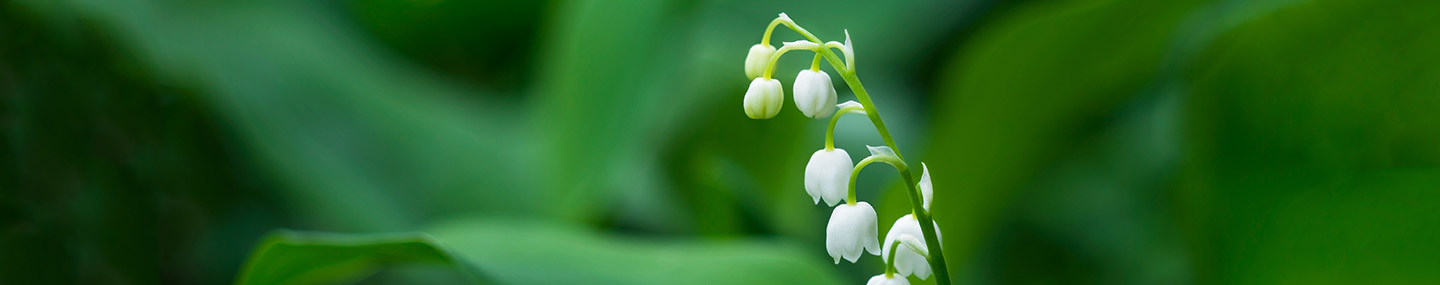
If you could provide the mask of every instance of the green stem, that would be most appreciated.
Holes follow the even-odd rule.
[[[886,260],[886,269],[885,274],[886,278],[893,278],[894,273],[896,273],[896,269],[894,263],[895,256],[899,249],[901,245],[901,241],[897,238],[891,245],[892,245],[891,249]]]
[[[769,64],[767,65],[762,78],[767,79],[771,79],[777,63],[779,58],[785,53],[793,50],[802,49],[787,45],[778,49],[772,56],[769,61]]]
[[[820,62],[821,62],[823,58],[821,54],[817,53],[812,63],[811,69],[809,70],[816,72],[820,71],[819,70]]]
[[[771,23],[772,28],[777,23],[782,23],[807,39],[813,42],[821,44],[822,48],[814,50],[823,56],[841,76],[854,92],[859,102],[866,108],[868,116],[876,127],[882,138],[889,147],[896,152],[897,157],[903,160],[903,157],[883,121],[873,102],[861,84],[854,70],[847,68],[845,63],[831,50],[822,46],[826,43],[811,33],[792,22],[777,19]],[[773,30],[773,28],[766,31]]]
[[[854,92],[859,103],[864,106],[868,116],[887,145],[895,152],[898,163],[894,163],[906,184],[913,212],[918,221],[930,252],[930,264],[936,278],[936,284],[943,285],[951,284],[942,248],[935,229],[933,220],[929,212],[924,210],[923,203],[919,190],[908,167],[904,167],[903,156],[884,123],[878,110],[859,80],[855,70],[850,68],[829,48],[823,46],[814,51],[821,54],[841,76]],[[770,24],[765,39],[768,44],[769,34],[777,23],[781,23],[795,31],[810,41],[824,45],[826,43],[813,34],[797,25],[787,18],[783,19],[778,18]],[[850,194],[853,202],[855,175],[852,173]]]
[[[850,205],[854,205],[857,201],[856,194],[856,185],[859,172],[866,166],[871,163],[875,162],[879,159],[875,156],[869,156],[861,161],[854,167],[850,176],[848,187],[848,195],[847,200]]]
[[[830,151],[834,149],[834,132],[839,120],[842,115],[858,110],[863,111],[863,107],[854,107],[853,106],[839,109],[832,117],[826,131],[825,148],[826,151]]]
[[[932,270],[935,275],[937,284],[950,284],[950,280],[941,244],[935,229],[935,223],[929,212],[924,210],[923,206],[923,202],[914,179],[908,168],[902,163],[896,168],[904,168],[899,170],[902,177],[910,191],[907,192],[912,204],[912,210],[919,223],[929,251],[928,256]]]
[[[937,284],[950,284],[947,268],[933,220],[929,212],[924,211],[922,201],[912,175],[906,163],[895,156],[883,155],[872,155],[862,160],[852,172],[850,182],[850,194],[853,200],[855,186],[859,171],[865,166],[874,162],[883,162],[895,167],[905,182],[910,191],[907,191],[914,215],[918,221],[929,251],[926,255],[936,277]]]

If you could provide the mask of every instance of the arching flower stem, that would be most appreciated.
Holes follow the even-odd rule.
[[[951,281],[948,275],[948,270],[931,215],[924,208],[921,195],[912,174],[903,161],[903,156],[870,97],[859,80],[854,67],[853,54],[847,54],[848,65],[835,53],[831,50],[832,44],[823,41],[812,33],[799,26],[788,15],[782,14],[770,23],[761,42],[768,44],[772,32],[777,25],[783,24],[808,40],[824,46],[813,50],[822,56],[837,72],[856,95],[858,101],[865,109],[867,115],[887,146],[893,150],[895,156],[884,161],[896,167],[906,184],[913,211],[918,221],[927,244],[934,244],[929,248],[930,264],[936,277],[936,284],[948,285]],[[847,203],[853,205],[855,201],[855,174],[875,156],[870,156],[858,163],[852,175]],[[780,56],[778,51],[773,58],[770,67],[773,71],[774,60]],[[833,146],[833,141],[827,138],[827,148]],[[770,78],[770,71],[767,71],[765,77]],[[842,50],[849,47],[841,46]]]
[[[812,71],[819,71],[820,63],[821,62],[823,58],[821,54],[817,52],[810,69]]]
[[[892,278],[896,271],[894,260],[899,247],[903,241],[896,239],[891,245],[891,249],[887,255],[888,255],[885,260],[886,261],[885,276],[888,278]]]
[[[854,204],[857,179],[861,170],[870,163],[881,162],[888,164],[896,168],[908,189],[907,193],[915,216],[919,223],[922,233],[927,244],[934,245],[928,247],[929,252],[921,255],[927,256],[936,279],[937,284],[950,284],[948,272],[933,219],[928,211],[923,208],[923,202],[917,185],[906,163],[896,156],[884,155],[871,155],[857,163],[851,175],[849,186],[849,203]]]
[[[832,117],[827,129],[825,143],[826,150],[834,150],[834,132],[839,120],[841,116],[856,111],[864,111],[864,107],[860,106],[846,106],[837,110],[836,112]]]

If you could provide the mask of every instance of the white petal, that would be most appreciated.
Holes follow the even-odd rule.
[[[825,71],[814,71],[806,69],[798,72],[793,89],[793,98],[798,109],[807,117],[820,118],[825,118],[830,116],[834,111],[837,96],[830,76]]]
[[[826,247],[827,251],[837,264],[842,257],[851,262],[856,262],[866,249],[872,247],[878,247],[876,238],[878,230],[874,208],[868,203],[859,201],[856,205],[843,204],[835,207],[826,229]]]
[[[907,279],[902,275],[895,275],[889,278],[888,278],[883,274],[877,275],[868,280],[866,285],[910,285]]]
[[[824,199],[827,204],[831,206],[841,203],[848,197],[849,182],[854,166],[853,160],[845,150],[838,148],[829,151],[822,149],[815,152],[806,166],[804,180],[806,191],[816,201]]]
[[[914,275],[919,278],[924,279],[928,278],[932,272],[929,264],[925,257],[907,249],[897,249],[901,251],[895,253],[895,261],[896,272],[902,275]],[[905,215],[895,221],[882,244],[882,256],[888,257],[891,250],[898,250],[893,248],[893,243],[903,235],[910,235],[916,237],[924,237],[923,233],[916,218],[912,215]],[[941,237],[937,223],[936,228],[937,237]],[[920,242],[924,242],[923,238]],[[927,248],[930,246],[926,244]]]
[[[933,195],[933,187],[927,165],[922,162],[922,176],[919,182],[919,186],[923,199],[923,207],[927,212],[929,211]]]

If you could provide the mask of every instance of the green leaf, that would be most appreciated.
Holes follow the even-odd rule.
[[[925,160],[933,173],[936,192],[935,213],[946,235],[946,254],[957,257],[950,270],[961,270],[976,262],[970,258],[982,250],[983,241],[1011,209],[1015,199],[1034,189],[1035,178],[1068,155],[1089,132],[1102,128],[1138,95],[1147,94],[1164,63],[1184,18],[1201,5],[1194,1],[1034,1],[1013,8],[1012,12],[986,24],[951,62],[937,90],[932,152]]]
[[[345,21],[310,3],[290,1],[260,1],[206,5],[166,6],[154,1],[53,1],[76,14],[63,16],[96,20],[143,63],[155,67],[168,84],[200,89],[198,93],[244,143],[241,149],[284,186],[274,193],[284,198],[303,225],[332,230],[378,231],[409,230],[404,227],[433,216],[457,212],[537,212],[537,198],[545,191],[473,191],[477,189],[531,188],[533,168],[526,158],[532,155],[528,134],[505,119],[519,116],[511,101],[488,99],[486,90],[471,90],[386,54],[356,30],[336,23]]]
[[[455,251],[456,256],[474,264],[487,276],[502,284],[832,284],[839,283],[829,259],[820,247],[808,247],[763,240],[734,240],[721,242],[675,239],[628,237],[534,221],[490,219],[456,219],[434,228],[432,233]]]
[[[421,233],[359,234],[341,234],[279,230],[268,235],[257,247],[237,278],[236,284],[293,284],[344,283],[357,281],[376,272],[385,265],[401,263],[424,263],[456,266],[467,273],[472,273],[469,267],[459,266],[459,262],[430,235]]]
[[[433,228],[434,235],[423,233],[354,234],[277,231],[260,243],[238,278],[237,284],[346,283],[358,281],[388,265],[407,263],[452,265],[475,281],[495,281],[502,284],[833,284],[840,283],[822,248],[806,248],[793,244],[762,240],[741,240],[720,242],[685,239],[642,238],[596,232],[548,222],[492,218],[469,218],[452,220]]]
[[[1440,237],[1440,220],[1432,213],[1440,198],[1436,188],[1440,162],[1440,96],[1440,49],[1440,26],[1433,15],[1440,13],[1440,3],[1429,1],[1309,1],[1242,24],[1219,36],[1199,57],[1199,63],[1187,74],[1195,87],[1188,101],[1190,149],[1193,162],[1180,194],[1197,233],[1198,268],[1212,272],[1201,275],[1200,283],[1254,284],[1276,283],[1335,284],[1429,284],[1438,282],[1436,257],[1440,250],[1432,241]]]

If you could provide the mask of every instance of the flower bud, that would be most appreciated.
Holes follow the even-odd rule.
[[[818,118],[826,118],[832,115],[836,106],[837,98],[836,91],[829,75],[823,71],[814,71],[806,69],[799,72],[793,86],[795,104],[806,117]]]
[[[750,49],[745,62],[745,70],[747,77],[753,79],[762,76],[769,63],[772,56],[777,50],[775,47],[767,44],[756,44],[750,48]]]
[[[774,79],[754,78],[746,93],[743,101],[744,109],[748,117],[755,119],[768,119],[777,115],[779,111],[783,106],[784,97],[783,88],[780,82]]]

